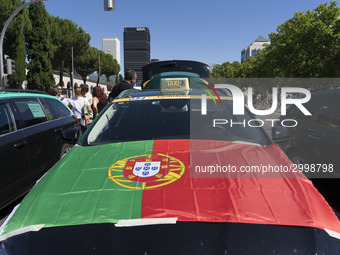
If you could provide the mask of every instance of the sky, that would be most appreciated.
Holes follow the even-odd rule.
[[[169,1],[159,0],[116,0],[116,9],[112,11],[104,11],[104,0],[49,0],[44,2],[47,11],[52,15],[71,20],[91,35],[90,45],[102,51],[102,37],[117,37],[121,43],[121,61],[123,66],[123,37],[124,27],[149,27],[150,33],[151,59],[168,60],[176,59],[200,61],[210,65],[219,64],[226,62],[240,61],[241,55],[241,50],[247,47],[260,35],[269,40],[268,34],[277,30],[278,25],[293,17],[294,13],[315,9],[321,3],[326,3],[330,1],[312,0],[211,0],[206,1],[200,0],[173,0]]]

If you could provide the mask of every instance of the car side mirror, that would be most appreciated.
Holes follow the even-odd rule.
[[[278,141],[288,139],[290,137],[289,130],[285,127],[279,126],[276,126],[272,127],[272,140],[274,141]]]
[[[63,131],[62,135],[63,139],[69,141],[67,142],[74,143],[74,145],[77,141],[79,137],[79,129],[77,128],[73,128],[71,129],[70,129]]]

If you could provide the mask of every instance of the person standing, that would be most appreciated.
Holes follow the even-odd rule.
[[[109,101],[111,101],[115,98],[123,91],[128,89],[132,89],[137,80],[137,73],[133,70],[129,70],[125,72],[125,80],[120,83],[119,83],[113,87],[112,91],[109,95]]]
[[[49,95],[51,95],[57,97],[58,97],[58,89],[56,87],[53,87],[49,88],[49,92],[48,90]]]
[[[112,91],[113,87],[114,86],[110,83],[108,83],[107,86],[107,99],[109,99],[109,96]],[[109,100],[108,103],[110,102]]]
[[[244,97],[244,103],[247,107],[248,103],[248,96],[247,89],[244,87],[243,86],[242,90]]]
[[[83,97],[87,99],[90,105],[91,105],[92,101],[92,97],[90,93],[88,93],[89,91],[89,86],[85,84],[82,84],[80,85],[82,96]]]
[[[93,118],[95,118],[107,104],[107,97],[104,92],[102,88],[99,86],[94,86],[92,90],[92,95],[93,97],[92,102]]]
[[[89,115],[92,111],[91,107],[87,99],[83,97],[82,98],[81,88],[76,88],[75,91],[75,97],[73,97],[68,101],[68,105],[69,107],[73,112],[75,116],[80,124],[81,128],[81,130],[83,133],[86,129],[88,125],[86,117],[87,114],[89,118]]]
[[[58,98],[62,101],[65,97],[66,96],[62,95],[62,89],[61,84],[60,86],[59,84],[55,86],[55,90],[56,89],[58,94],[57,95]]]

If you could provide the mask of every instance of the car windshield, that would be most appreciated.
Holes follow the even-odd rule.
[[[91,128],[79,143],[84,146],[130,141],[169,139],[194,139],[215,140],[245,142],[263,145],[268,145],[270,140],[261,128],[248,126],[247,122],[253,118],[246,110],[245,115],[237,116],[232,114],[232,101],[228,100],[223,100],[223,107],[216,107],[213,100],[207,100],[208,110],[207,115],[201,115],[201,100],[197,99],[156,99],[132,100],[124,99],[119,102],[112,103]],[[213,126],[214,120],[217,124]]]

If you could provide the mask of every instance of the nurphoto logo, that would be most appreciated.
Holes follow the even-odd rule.
[[[281,87],[281,114],[286,116],[286,106],[292,104],[296,106],[306,116],[312,114],[302,105],[311,99],[311,92],[307,89],[295,87]],[[233,97],[233,115],[244,115],[245,98],[243,93],[241,89],[235,85],[227,84],[216,84],[215,89],[223,88],[228,89],[231,93]],[[248,96],[248,101],[247,104],[250,111],[255,115],[269,115],[273,113],[277,109],[278,103],[278,88],[273,86],[272,91],[272,105],[270,109],[260,110],[255,108],[253,104],[253,99],[251,96]],[[207,99],[206,95],[202,95],[201,100],[201,114],[206,116],[207,112]],[[286,98],[289,93],[301,93],[305,95],[305,97],[299,98]],[[247,91],[249,95],[253,95],[253,88],[249,87]],[[216,90],[213,90],[215,94],[217,94]],[[211,97],[213,96],[209,93]]]

